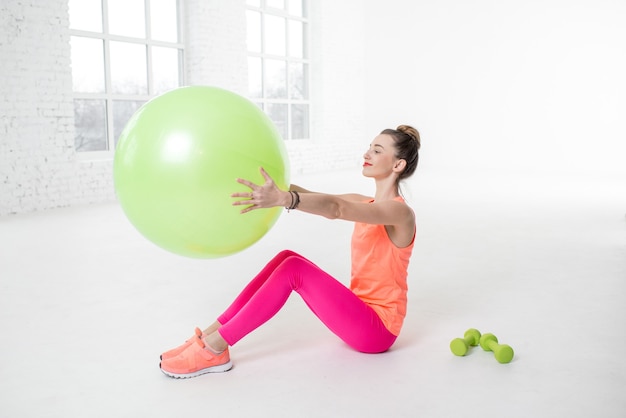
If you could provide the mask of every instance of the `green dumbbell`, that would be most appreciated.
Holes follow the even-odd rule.
[[[457,338],[453,339],[450,343],[450,348],[453,354],[460,356],[464,356],[468,351],[470,346],[477,346],[481,337],[481,333],[477,330],[472,328],[467,330],[464,334],[464,338]]]
[[[509,345],[503,344],[499,344],[496,336],[490,333],[480,336],[480,346],[486,351],[492,351],[495,357],[498,362],[503,364],[508,363],[513,359],[514,353],[513,349]]]

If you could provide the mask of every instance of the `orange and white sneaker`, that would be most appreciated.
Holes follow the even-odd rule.
[[[195,335],[190,344],[180,353],[173,357],[163,358],[160,364],[161,371],[168,376],[175,378],[189,378],[198,376],[206,373],[225,372],[232,368],[228,348],[224,352],[217,354],[213,352],[207,347],[202,339]]]
[[[160,355],[160,359],[163,360],[167,358],[175,357],[184,351],[189,345],[193,343],[194,338],[198,337],[202,339],[206,336],[200,329],[196,327],[194,331],[194,335],[187,340],[181,345],[173,349],[167,351]]]

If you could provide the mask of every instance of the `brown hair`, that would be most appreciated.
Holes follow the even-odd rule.
[[[411,126],[407,125],[401,125],[394,129],[385,129],[380,133],[390,135],[394,139],[396,151],[396,158],[405,160],[406,164],[405,168],[398,178],[398,182],[411,176],[415,171],[417,167],[419,158],[420,138],[419,132]]]

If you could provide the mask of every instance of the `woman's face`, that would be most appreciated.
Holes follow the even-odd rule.
[[[363,156],[364,160],[362,172],[364,176],[376,178],[385,177],[392,173],[395,165],[398,160],[395,156],[395,144],[393,138],[389,135],[385,134],[381,134],[376,136]]]

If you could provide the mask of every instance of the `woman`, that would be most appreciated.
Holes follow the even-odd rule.
[[[337,195],[314,193],[292,184],[289,191],[281,191],[266,172],[260,169],[266,183],[258,185],[244,179],[237,180],[250,188],[250,192],[231,194],[236,199],[232,205],[243,205],[242,214],[257,209],[283,206],[332,219],[341,219],[356,222],[352,238],[352,267],[350,288],[345,286],[305,258],[291,251],[282,251],[271,260],[245,288],[226,311],[211,325],[203,331],[197,328],[194,335],[182,345],[162,354],[160,368],[166,375],[177,378],[193,377],[206,373],[228,371],[232,366],[228,348],[275,315],[285,303],[292,291],[299,293],[309,307],[329,329],[355,350],[366,353],[379,353],[388,350],[399,335],[406,312],[407,270],[414,243],[415,231],[415,218],[413,212],[400,195],[400,181],[412,175],[417,167],[420,138],[417,130],[405,124],[395,129],[386,129],[376,136],[364,155],[363,175],[375,180],[376,188],[374,198],[355,194]]]

